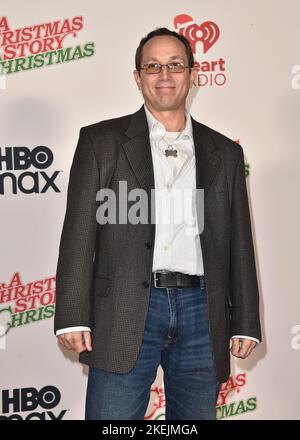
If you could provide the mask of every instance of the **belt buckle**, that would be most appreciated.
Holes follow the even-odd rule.
[[[157,288],[165,288],[162,286],[157,286],[156,281],[157,283],[157,272],[154,272],[154,287]]]

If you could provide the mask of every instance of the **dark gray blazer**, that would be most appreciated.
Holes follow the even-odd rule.
[[[143,188],[149,193],[149,219],[150,215],[150,191],[154,186],[154,175],[148,126],[144,106],[133,114],[104,121],[82,128],[71,168],[67,198],[67,206],[60,243],[56,277],[56,294],[57,298],[54,330],[74,326],[89,326],[92,330],[93,351],[80,353],[79,360],[83,363],[115,373],[128,373],[134,366],[142,341],[149,300],[155,233],[155,224],[97,224],[96,211],[99,205],[95,197],[100,188],[112,188],[118,195],[119,181],[126,181],[128,192],[135,188]],[[261,339],[259,312],[259,298],[245,176],[243,150],[236,142],[192,119],[196,166],[196,188],[204,188],[204,229],[200,236],[208,295],[210,334],[217,377],[220,382],[225,382],[230,374],[230,337],[234,335],[246,335]]]

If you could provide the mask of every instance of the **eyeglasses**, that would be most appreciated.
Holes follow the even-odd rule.
[[[157,74],[161,72],[163,66],[167,67],[168,72],[173,73],[183,73],[187,67],[188,69],[189,67],[190,66],[185,66],[183,63],[179,62],[172,62],[165,65],[162,65],[158,63],[149,63],[140,68],[140,70],[145,70],[143,71],[147,74]]]

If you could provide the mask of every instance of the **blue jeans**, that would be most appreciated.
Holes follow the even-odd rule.
[[[216,420],[215,407],[219,391],[220,384],[216,379],[212,355],[208,325],[207,294],[204,286],[185,288],[159,288],[151,287],[149,305],[142,344],[137,360],[132,370],[126,374],[118,374],[90,367],[89,371],[86,400],[86,420],[143,420],[148,406],[150,395],[150,389],[156,378],[157,370],[160,364],[164,373],[164,387],[166,403],[165,420]]]

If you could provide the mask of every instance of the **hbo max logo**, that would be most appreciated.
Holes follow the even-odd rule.
[[[47,420],[45,419],[55,420],[62,419],[68,410],[60,410],[60,413],[55,414],[54,410],[60,402],[61,398],[61,394],[58,388],[54,386],[48,385],[39,390],[33,387],[8,390],[2,390],[2,415],[0,415],[0,420],[8,419],[15,420],[28,420],[32,419]],[[26,413],[25,416],[17,413]]]
[[[56,171],[49,175],[45,170],[51,166],[53,162],[53,154],[50,148],[43,146],[37,146],[31,150],[27,147],[10,147],[0,148],[0,195],[9,192],[16,194],[20,192],[28,194],[33,193],[46,193],[51,188],[56,192],[61,192],[55,183],[55,180],[61,171]],[[28,171],[32,167],[39,171]]]

